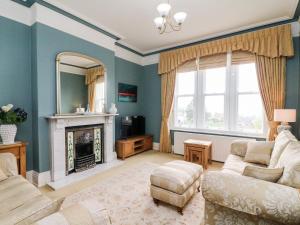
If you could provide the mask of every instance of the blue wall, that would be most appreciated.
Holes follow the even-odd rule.
[[[74,113],[79,106],[80,105],[85,109],[88,103],[88,88],[86,84],[85,83],[85,76],[83,75],[62,72],[60,73],[61,79],[61,99],[62,105],[61,103],[63,113]]]
[[[161,80],[159,75],[157,74],[158,70],[158,64],[151,64],[153,65],[148,65],[144,67],[144,73],[143,77],[144,81],[144,114],[146,118],[146,132],[154,135],[154,142],[159,142],[160,127],[161,121]]]
[[[115,59],[114,52],[76,37],[39,23],[35,23],[32,28],[34,30],[35,40],[35,45],[32,58],[34,59],[33,65],[36,69],[33,77],[33,81],[35,93],[34,100],[34,111],[36,111],[33,119],[37,122],[34,126],[35,138],[37,139],[34,147],[37,152],[35,152],[37,158],[34,162],[33,167],[35,171],[42,172],[49,170],[49,136],[48,127],[49,123],[45,117],[52,115],[56,112],[56,81],[55,60],[58,53],[66,51],[78,52],[95,58],[101,61],[106,66],[107,74],[107,98],[109,106],[115,99]]]
[[[37,23],[30,27],[2,17],[0,19],[0,105],[10,103],[23,108],[29,113],[28,121],[19,126],[17,139],[21,140],[25,140],[29,142],[27,154],[27,170],[33,169],[39,172],[43,172],[49,170],[49,149],[48,122],[45,117],[54,114],[56,109],[55,59],[57,54],[64,51],[70,51],[79,52],[96,58],[103,62],[107,68],[107,87],[108,109],[112,102],[116,102],[120,116],[125,115],[144,115],[146,118],[146,132],[154,135],[154,141],[159,142],[160,125],[161,119],[160,78],[157,74],[157,64],[143,66],[115,57],[114,52],[68,34],[39,23]],[[287,61],[286,102],[286,108],[298,108],[298,121],[300,121],[300,98],[298,97],[300,93],[300,74],[299,37],[294,38],[295,56]],[[138,99],[137,103],[123,103],[117,101],[117,84],[120,82],[138,85]],[[294,133],[299,137],[300,133],[300,122],[294,125]],[[116,118],[116,139],[120,134],[119,123],[120,117]]]
[[[143,66],[136,64],[120,58],[116,57],[115,64],[115,71],[116,77],[115,82],[116,92],[116,96],[115,100],[119,115],[116,119],[115,129],[116,133],[116,139],[119,139],[121,134],[120,125],[120,121],[122,116],[129,115],[127,116],[136,115],[144,115],[144,87]],[[118,102],[118,83],[125,83],[135,85],[137,85],[138,88],[137,93],[138,91],[137,98],[138,96],[137,102]]]
[[[3,17],[0,17],[0,106],[10,103],[18,107],[24,108],[28,115],[28,120],[24,123],[18,126],[17,140],[23,140],[29,143],[27,150],[27,169],[31,170],[33,165],[32,154],[32,106],[31,101],[32,97],[31,88],[31,29],[27,26],[13,21]]]

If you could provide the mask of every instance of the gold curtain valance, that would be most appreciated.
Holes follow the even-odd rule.
[[[272,58],[283,56],[293,56],[294,54],[291,30],[291,25],[287,24],[278,26],[260,30],[254,32],[250,32],[230,37],[186,47],[165,52],[160,53],[159,74],[164,74],[173,70],[187,61],[201,57],[206,56],[223,53],[227,53],[229,51],[239,51],[237,50],[247,51],[255,54]]]
[[[86,79],[85,80],[86,85],[90,85],[90,84],[95,82],[102,76],[104,76],[105,71],[103,66],[98,66],[93,68],[87,69]]]

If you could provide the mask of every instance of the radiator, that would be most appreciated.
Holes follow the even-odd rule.
[[[225,136],[209,134],[190,133],[186,132],[176,132],[175,130],[174,135],[174,153],[183,155],[184,153],[184,141],[188,139],[196,139],[208,141],[212,141],[212,160],[223,162],[225,161],[227,157],[230,153],[230,146],[233,140],[241,139],[244,140],[256,140],[253,138],[245,138],[239,137]]]

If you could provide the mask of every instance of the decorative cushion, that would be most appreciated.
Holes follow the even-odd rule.
[[[34,225],[77,225],[81,224],[90,225],[110,225],[111,223],[110,218],[106,209],[96,200],[92,199],[89,199],[84,201],[80,202],[53,214],[48,216],[37,222]]]
[[[277,164],[276,167],[284,167],[283,176],[279,179],[278,183],[296,188],[300,188],[300,143],[298,142],[290,142],[286,148],[281,155]]]
[[[254,166],[246,166],[242,175],[252,177],[257,179],[264,180],[272,182],[277,182],[282,175],[283,171],[283,168],[266,168]]]
[[[16,158],[12,153],[0,153],[0,168],[4,173],[7,177],[12,176],[18,175],[18,170]]]
[[[274,147],[272,152],[269,167],[271,168],[275,168],[278,161],[283,151],[288,144],[292,141],[297,141],[297,139],[292,134],[290,131],[284,130],[285,131],[281,131],[276,138],[275,141]]]
[[[231,154],[237,155],[238,156],[245,157],[247,150],[247,145],[249,141],[245,140],[236,140],[231,143]]]
[[[2,170],[0,168],[0,181],[2,181],[8,178]]]
[[[270,161],[271,154],[274,144],[274,142],[262,141],[250,141],[252,142],[248,142],[247,151],[244,160],[246,162],[256,163],[268,165]]]
[[[193,184],[196,179],[199,179],[203,171],[202,166],[193,163],[187,162],[180,160],[177,160],[170,162],[163,165],[154,170],[150,177],[151,184],[158,187],[165,189],[178,194],[182,194]]]

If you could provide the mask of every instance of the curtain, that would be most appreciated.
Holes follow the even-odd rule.
[[[236,52],[232,52],[231,63],[231,65],[242,64],[250,63],[254,63],[255,61],[255,55],[249,52],[243,51],[234,51]]]
[[[161,97],[162,119],[161,123],[160,142],[160,151],[170,153],[171,151],[171,141],[168,123],[169,118],[172,107],[173,102],[175,85],[176,77],[176,70],[167,73],[161,76]]]
[[[213,68],[222,67],[226,67],[227,61],[227,53],[223,54],[218,54],[210,56],[206,56],[199,58],[198,67],[199,70],[209,69]]]
[[[166,73],[178,68],[182,64],[190,60],[212,55],[223,53],[238,51],[238,50],[245,51],[258,55],[269,56],[267,57],[273,58],[283,56],[293,56],[294,54],[291,30],[291,24],[282,25],[256,31],[233,36],[226,38],[220,39],[186,47],[160,53],[160,58],[158,72],[160,74]]]
[[[104,75],[105,73],[104,67],[102,66],[99,66],[88,69],[87,68],[87,72],[85,82],[87,86],[88,84],[88,98],[89,108],[91,112],[94,112],[95,104],[95,89],[97,82],[99,82]]]
[[[274,113],[274,109],[280,109],[284,108],[285,102],[285,88],[286,72],[285,74],[286,68],[286,57],[271,58],[269,57],[256,55],[255,57],[257,74],[258,78],[259,87],[261,94],[265,110],[269,125],[269,129],[267,139],[270,140],[274,140],[277,130],[276,130],[278,123],[273,121]]]

